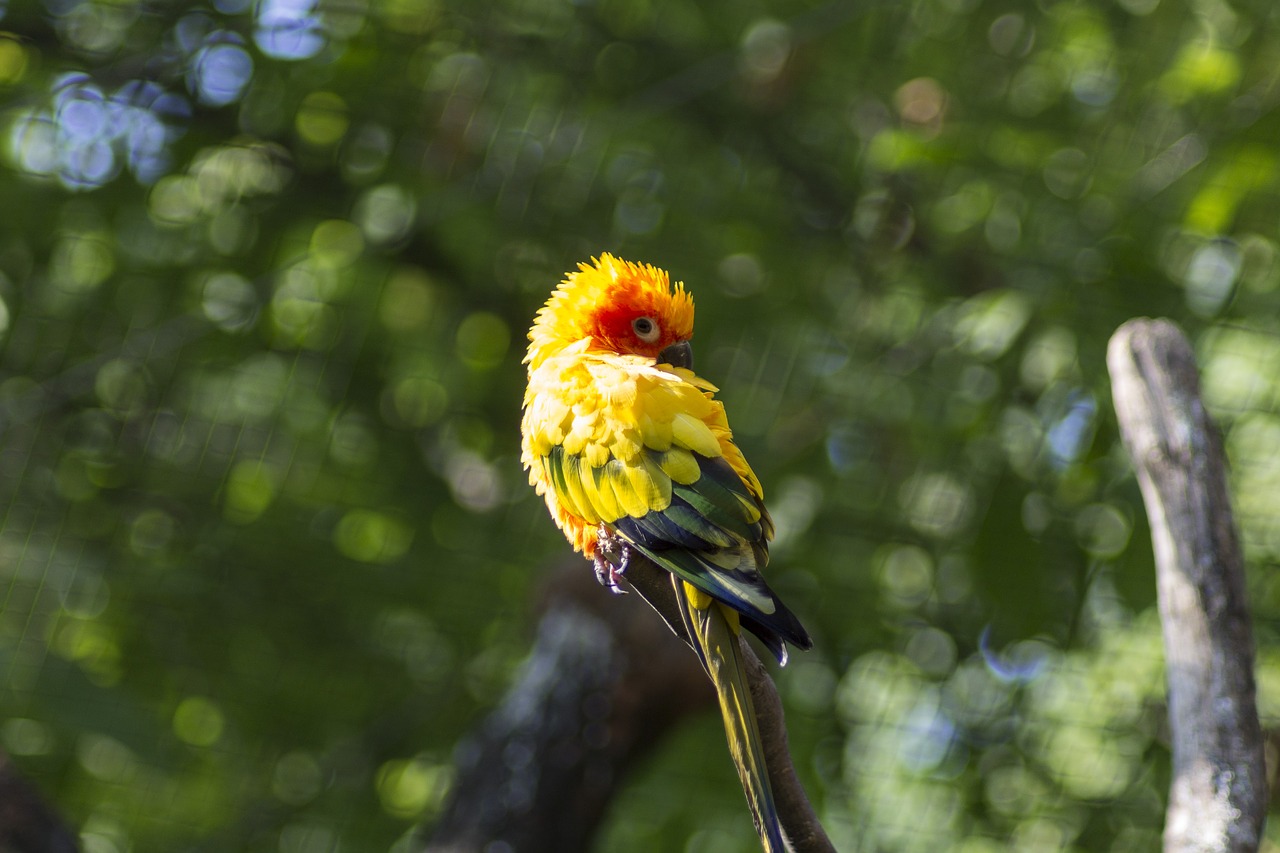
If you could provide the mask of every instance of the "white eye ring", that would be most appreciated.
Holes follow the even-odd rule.
[[[632,322],[632,329],[640,340],[646,343],[655,343],[659,338],[661,333],[657,322],[652,318],[645,316],[636,318]]]

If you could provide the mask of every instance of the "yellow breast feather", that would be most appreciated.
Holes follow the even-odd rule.
[[[759,483],[731,438],[722,405],[712,397],[716,388],[687,370],[663,366],[632,356],[567,351],[563,356],[546,358],[530,375],[523,424],[523,462],[529,470],[531,483],[546,500],[551,513],[578,548],[590,552],[592,532],[584,528],[625,516],[642,517],[648,512],[670,506],[673,483],[690,485],[702,475],[694,454],[707,458],[725,458],[743,480],[755,501],[762,498]],[[557,462],[553,467],[546,462],[555,450]],[[759,518],[759,511],[752,505],[747,514]]]

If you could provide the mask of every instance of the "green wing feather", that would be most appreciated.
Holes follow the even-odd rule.
[[[555,446],[541,459],[561,505],[592,523],[603,522],[650,560],[741,613],[745,624],[783,661],[786,657],[784,639],[801,648],[811,648],[811,640],[799,622],[766,584],[759,570],[768,563],[767,541],[772,536],[772,523],[764,506],[723,457],[710,457],[684,450],[698,472],[691,483],[678,482],[667,472],[670,467],[687,480],[687,459],[668,465],[671,450],[644,448],[630,462],[613,457],[593,469],[582,455],[567,453],[562,446]]]

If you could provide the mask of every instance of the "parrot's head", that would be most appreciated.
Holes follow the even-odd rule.
[[[581,263],[576,271],[569,273],[539,312],[529,335],[531,342],[526,360],[535,367],[545,358],[585,340],[587,349],[647,357],[679,367],[691,367],[691,350],[688,344],[693,332],[694,310],[692,299],[679,281],[672,287],[667,272],[652,266],[630,263],[605,253],[591,264]]]

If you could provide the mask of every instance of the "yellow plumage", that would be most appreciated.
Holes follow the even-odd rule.
[[[596,531],[590,526],[625,515],[665,509],[671,499],[668,485],[655,481],[651,463],[641,463],[643,474],[607,466],[614,458],[632,464],[644,449],[667,451],[656,464],[669,479],[688,485],[697,480],[700,471],[689,452],[725,458],[758,500],[763,497],[758,481],[732,439],[722,405],[712,397],[717,388],[683,368],[658,369],[652,356],[618,351],[616,342],[598,337],[600,305],[631,301],[659,315],[671,335],[687,338],[692,334],[693,304],[680,284],[670,293],[667,274],[653,267],[631,264],[604,254],[595,266],[581,265],[578,272],[570,274],[540,312],[530,333],[529,382],[525,397],[522,460],[538,493],[544,496],[552,515],[578,550],[594,555]],[[580,457],[587,468],[576,484],[568,477],[566,495],[556,494],[554,479],[540,462],[557,445],[568,455]]]
[[[618,570],[597,549],[636,551],[672,573],[685,623],[697,654],[717,688],[731,751],[766,850],[782,850],[782,841],[738,647],[740,623],[756,633],[781,660],[786,660],[785,641],[807,649],[812,643],[797,619],[774,595],[761,576],[773,530],[759,481],[734,441],[716,388],[688,369],[694,304],[679,282],[673,288],[665,271],[606,255],[568,275],[536,315],[526,359],[529,379],[524,401],[522,456],[530,481],[573,546],[596,561],[597,572],[613,586]]]

